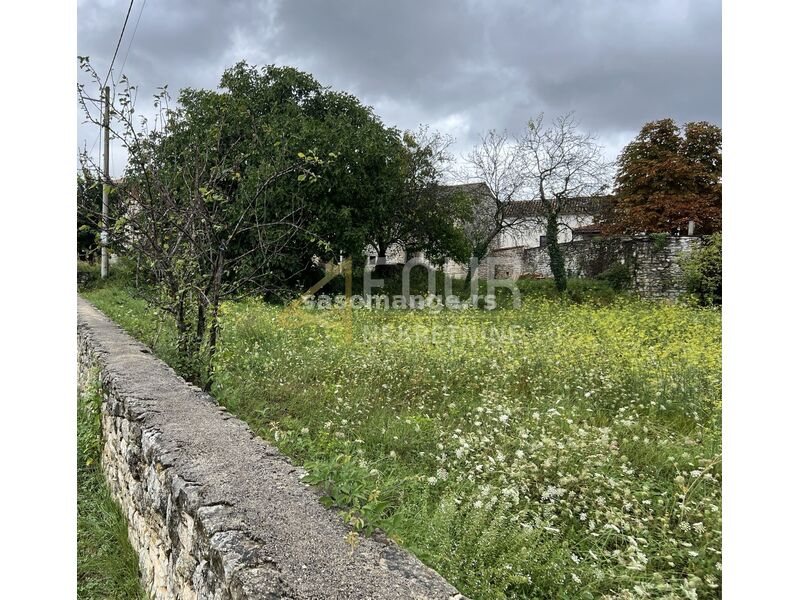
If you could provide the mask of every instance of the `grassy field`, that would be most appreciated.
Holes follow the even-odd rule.
[[[622,298],[599,306],[529,296],[520,310],[423,312],[419,311],[355,311],[350,321],[341,310],[291,313],[256,301],[224,305],[221,344],[214,363],[216,398],[307,469],[310,482],[322,486],[327,504],[338,506],[357,529],[382,528],[475,600],[504,598],[716,598],[721,596],[721,318],[718,311],[640,302]],[[175,362],[171,329],[144,303],[117,286],[87,291],[85,296],[169,362]]]
[[[101,399],[96,387],[91,387],[78,397],[78,540],[77,597],[83,600],[133,600],[146,598],[139,585],[138,558],[127,539],[127,523],[124,516],[112,499],[99,469],[100,449],[100,433],[99,410]]]

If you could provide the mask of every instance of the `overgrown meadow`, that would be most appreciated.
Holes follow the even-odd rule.
[[[307,481],[322,488],[326,504],[338,507],[353,527],[368,534],[377,527],[419,556],[471,598],[716,598],[721,596],[721,319],[720,311],[622,299],[603,305],[527,297],[520,309],[444,311],[289,310],[252,300],[223,306],[221,343],[214,359],[214,396],[308,471]],[[174,365],[170,331],[147,305],[116,286],[87,291],[87,298]]]

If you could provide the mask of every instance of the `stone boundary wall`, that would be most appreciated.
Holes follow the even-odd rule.
[[[212,397],[186,382],[142,344],[134,340],[85,300],[78,298],[79,380],[82,386],[99,373],[102,394],[102,468],[112,494],[127,516],[130,541],[138,554],[142,581],[151,599],[382,599],[393,600],[465,598],[436,573],[389,540],[362,537],[354,547],[345,539],[349,532],[340,515],[320,505],[316,491],[300,482],[303,472],[272,446],[255,436],[245,423],[227,413]]]
[[[498,249],[491,252],[490,256],[480,262],[477,269],[477,274],[479,278],[486,278],[491,276],[497,279],[504,279],[508,278],[517,279],[524,273],[524,258],[526,249],[520,245],[515,247]]]
[[[676,300],[684,290],[681,283],[682,271],[678,262],[679,257],[701,243],[703,238],[683,236],[625,236],[621,237],[603,237],[560,244],[565,260],[565,264],[568,275],[576,277],[595,277],[615,264],[620,263],[627,265],[631,275],[631,290],[646,299]],[[526,248],[519,267],[520,273],[543,277],[552,277],[546,247]]]

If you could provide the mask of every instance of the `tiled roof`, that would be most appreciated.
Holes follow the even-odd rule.
[[[488,196],[491,194],[487,185],[483,182],[479,182],[473,183],[447,185],[443,185],[439,187],[440,192],[444,194],[451,194],[459,192],[464,192],[470,195],[475,195],[473,196],[482,195]]]
[[[575,214],[596,215],[602,212],[604,205],[613,197],[609,196],[592,196],[590,197],[577,197],[567,199],[561,211],[561,214]],[[545,213],[540,200],[528,200],[526,201],[513,201],[509,203],[507,215],[511,218],[519,218],[543,216]]]
[[[600,224],[594,223],[571,229],[574,234],[598,234],[602,233],[602,227]]]

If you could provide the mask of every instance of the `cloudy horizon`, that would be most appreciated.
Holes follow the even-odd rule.
[[[184,87],[216,88],[223,70],[242,59],[252,64],[290,65],[311,73],[322,84],[355,94],[389,125],[413,130],[423,123],[455,138],[454,154],[465,154],[487,129],[521,131],[528,119],[543,111],[547,119],[573,111],[585,130],[596,133],[611,160],[647,121],[671,116],[679,123],[702,120],[721,125],[721,6],[719,1],[576,0],[567,2],[504,0],[374,2],[355,0],[334,3],[323,0],[283,1],[236,0],[229,2],[174,0],[167,5],[135,0],[114,69],[115,80],[124,72],[139,89],[141,105],[164,83],[174,92]],[[78,54],[88,56],[99,72],[106,72],[128,8],[128,0],[78,0]],[[97,126],[85,123],[78,112],[78,144],[99,151]],[[126,158],[117,146],[112,151],[112,176],[120,175]]]

